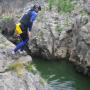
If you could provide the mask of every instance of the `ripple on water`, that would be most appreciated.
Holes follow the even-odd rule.
[[[75,72],[75,70],[70,63],[64,62],[60,63],[56,62],[52,62],[43,60],[35,60],[34,63],[36,66],[36,67],[41,74],[44,79],[47,80],[47,81],[52,88],[53,86],[53,90],[90,90],[90,78],[86,77],[84,77],[84,76],[80,74]]]
[[[53,90],[76,90],[74,87],[74,81],[63,81],[63,82],[58,79],[57,80],[53,80],[49,82],[50,86],[53,87]]]

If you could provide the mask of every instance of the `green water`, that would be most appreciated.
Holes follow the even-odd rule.
[[[53,89],[54,90],[90,90],[90,78],[88,77],[86,77],[80,74],[75,72],[75,70],[71,64],[64,61],[60,63],[61,62],[52,62],[44,60],[40,60],[34,59],[34,60],[33,62],[43,78],[44,78]]]

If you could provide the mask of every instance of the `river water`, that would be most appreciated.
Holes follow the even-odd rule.
[[[34,60],[33,62],[43,78],[44,78],[53,89],[54,90],[90,90],[90,78],[82,75],[79,73],[77,73],[71,64],[65,61],[60,62],[50,61],[43,60],[39,59],[40,60],[35,59]]]

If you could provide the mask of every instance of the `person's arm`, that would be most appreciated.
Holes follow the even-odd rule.
[[[32,33],[31,32],[33,23],[31,21],[28,26],[28,36],[30,41]]]
[[[30,31],[28,31],[28,36],[30,41],[31,40],[32,32]]]
[[[34,22],[36,20],[37,14],[35,11],[32,11],[31,15],[30,22]]]
[[[35,20],[37,16],[37,13],[34,11],[31,12],[30,20],[28,25],[29,31],[28,29],[29,40],[31,37],[31,32],[33,24],[33,23]]]

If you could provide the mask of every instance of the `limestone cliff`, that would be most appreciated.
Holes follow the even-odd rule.
[[[14,56],[11,54],[11,50],[16,47],[14,46],[16,45],[14,45],[9,41],[2,35],[0,33],[0,90],[50,90],[44,81],[40,76],[38,73],[33,73],[28,71],[27,66],[31,64],[32,60],[31,56],[28,56],[28,55],[24,53],[25,54],[19,54],[18,52],[18,54]],[[35,67],[34,68],[33,66],[34,70],[36,70]]]

